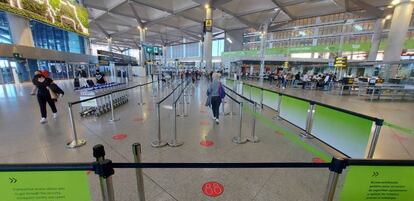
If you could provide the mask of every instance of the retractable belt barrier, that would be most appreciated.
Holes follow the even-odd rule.
[[[373,158],[375,151],[381,128],[383,124],[384,120],[333,106],[319,102],[298,97],[281,92],[271,90],[242,82],[238,83],[232,80],[228,83],[234,87],[241,86],[241,94],[231,90],[231,91],[244,99],[251,101],[259,105],[263,108],[265,106],[277,112],[277,116],[273,119],[282,119],[297,127],[302,130],[301,136],[307,139],[316,138],[330,147],[341,153],[345,156],[355,158]]]
[[[163,147],[170,144],[162,140],[162,137],[161,132],[162,134],[161,127],[161,104],[165,101],[170,97],[172,96],[173,102],[175,102],[175,93],[177,89],[185,83],[184,81],[181,81],[169,94],[162,99],[160,100],[156,103],[157,107],[157,111],[158,123],[157,121],[158,126],[156,140],[151,143],[151,146],[155,148],[158,148]],[[176,136],[175,134],[175,139],[173,138],[170,143],[171,143],[171,147],[176,141]],[[176,144],[175,145],[180,146],[180,143],[175,143]],[[176,111],[174,107],[174,112]],[[185,87],[187,87],[188,83],[187,84]],[[183,90],[185,89],[184,87]]]
[[[145,190],[142,169],[154,168],[159,169],[210,169],[214,168],[233,169],[281,169],[328,169],[330,172],[327,185],[324,196],[324,201],[332,201],[334,198],[339,177],[347,167],[348,169],[340,198],[341,201],[355,200],[385,200],[381,198],[393,197],[393,200],[409,201],[412,197],[414,184],[412,182],[414,175],[412,172],[414,168],[414,160],[384,160],[362,159],[350,159],[332,158],[331,163],[295,162],[267,162],[263,163],[259,162],[239,163],[145,163],[141,162],[141,145],[135,142],[132,146],[132,151],[134,158],[134,163],[114,163],[110,160],[105,158],[105,150],[103,145],[98,144],[93,147],[93,155],[96,159],[96,162],[84,163],[27,164],[0,164],[0,174],[11,172],[15,175],[19,172],[49,172],[46,174],[57,174],[53,172],[69,172],[92,171],[98,176],[101,185],[102,200],[107,201],[114,201],[115,197],[112,176],[116,174],[114,169],[136,169],[137,191],[138,197],[140,201],[145,201]],[[86,174],[78,174],[71,180],[84,180],[81,190],[77,185],[66,185],[66,188],[59,188],[60,191],[65,191],[67,200],[81,195],[86,196],[81,200],[90,200],[90,194]],[[56,181],[46,180],[40,183],[37,179],[34,183],[29,181],[24,185],[26,190],[43,190],[47,188],[37,188],[37,185],[51,184],[58,185],[69,182],[62,179]],[[15,200],[19,193],[15,193],[16,187],[12,185],[8,185],[1,189],[2,196],[10,200]],[[36,180],[39,174],[38,175],[26,180]],[[10,182],[16,182],[17,178],[13,178]],[[356,178],[365,181],[361,182],[355,181]],[[72,192],[76,190],[83,192]]]
[[[118,99],[118,97],[120,101],[125,100],[125,97],[127,97],[126,91],[137,88],[141,89],[140,90],[140,100],[139,105],[143,105],[144,104],[142,96],[142,86],[144,86],[155,83],[158,81],[156,80],[154,81],[153,81],[128,87],[121,89],[112,90],[109,92],[96,96],[77,101],[72,102],[68,102],[68,108],[69,116],[71,124],[72,132],[72,141],[69,142],[65,145],[69,148],[76,148],[82,146],[86,144],[86,140],[82,139],[79,139],[77,135],[76,125],[74,119],[73,110],[73,106],[79,104],[95,100],[95,101],[104,98],[109,97],[109,105],[105,105],[105,110],[107,109],[111,111],[111,117],[110,122],[114,122],[119,120],[119,118],[116,118],[115,115],[114,109],[117,105]],[[117,96],[117,94],[120,94],[121,92],[121,96]],[[158,82],[159,86],[160,82]]]

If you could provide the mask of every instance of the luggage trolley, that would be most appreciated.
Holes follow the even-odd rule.
[[[104,96],[91,100],[81,103],[81,111],[80,113],[81,117],[91,116],[92,115],[99,116],[111,110],[110,96],[109,94]],[[99,95],[108,93],[112,91],[118,90],[123,88],[125,84],[123,83],[110,83],[103,85],[97,85],[97,86],[82,90],[80,93],[80,100],[84,100],[93,97],[99,96]],[[116,92],[112,94],[114,107],[117,107],[128,102],[128,96],[126,91],[119,91],[121,92]]]

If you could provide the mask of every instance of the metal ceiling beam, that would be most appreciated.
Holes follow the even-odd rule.
[[[131,10],[133,13],[139,26],[142,27],[143,27],[143,23],[141,18],[140,17],[138,13],[133,5],[130,0],[128,0],[129,8],[130,6]]]
[[[110,37],[110,34],[96,21],[94,21],[95,24],[102,33],[105,33],[103,34],[107,37]]]
[[[219,9],[235,18],[241,22],[242,23],[249,27],[255,28],[259,25],[255,23],[253,23],[241,17],[237,16],[238,15],[234,13],[228,9],[227,9],[220,5],[215,5],[215,8]]]
[[[294,19],[296,18],[285,8],[285,7],[281,5],[282,4],[276,1],[278,0],[272,0],[272,2],[284,12],[289,18],[293,20]]]
[[[163,17],[144,23],[144,26],[150,26],[154,24],[156,24],[165,20],[173,16],[178,16],[188,20],[196,22],[201,24],[205,23],[203,22],[205,21],[196,19],[182,15],[183,12],[199,7],[201,5],[194,5],[175,11],[171,9],[167,9],[157,5],[155,5],[151,3],[143,2],[136,0],[132,0],[130,1],[139,5],[143,5],[151,8],[163,11],[169,13],[169,15],[164,17]],[[225,30],[223,27],[215,26],[215,27],[220,29]]]
[[[100,10],[105,11],[105,12],[95,17],[93,20],[97,20],[98,19],[104,15],[111,12],[114,9],[126,2],[128,0],[122,0],[118,2],[111,6],[112,7],[106,8],[104,5],[103,7],[90,4],[85,2],[84,5],[87,7],[89,7]]]
[[[279,7],[271,7],[273,8],[268,8],[260,9],[249,11],[244,12],[237,15],[239,17],[250,15],[263,12],[271,11],[276,9]]]
[[[363,9],[372,17],[379,18],[383,17],[384,13],[384,11],[379,9],[372,5],[360,0],[348,0],[350,1],[359,7]]]

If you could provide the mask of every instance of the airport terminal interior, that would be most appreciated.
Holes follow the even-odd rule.
[[[414,0],[95,0],[0,0],[0,201],[191,201],[354,201],[374,200],[414,201]]]

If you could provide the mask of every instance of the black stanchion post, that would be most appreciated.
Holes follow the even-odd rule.
[[[162,147],[167,145],[167,143],[162,141],[161,136],[161,112],[160,103],[158,103],[157,106],[158,125],[157,135],[157,139],[151,143],[151,146],[155,148],[157,148]]]
[[[117,121],[121,119],[117,119],[115,116],[114,109],[113,97],[113,93],[111,91],[110,95],[110,99],[111,115],[111,119],[108,121],[112,122],[112,123]]]
[[[280,117],[281,111],[280,113],[281,109],[282,97],[284,95],[280,94],[279,93],[277,108],[277,115],[272,119],[276,120],[280,120],[282,118]]]
[[[114,173],[114,171],[112,167],[112,162],[109,160],[105,160],[105,150],[103,145],[99,144],[93,147],[93,156],[95,157],[97,162],[97,166],[95,170],[95,173],[99,175],[100,185],[101,189],[102,197],[104,201],[114,201],[114,193],[112,181],[112,177],[111,177]]]
[[[142,85],[139,85],[140,95],[140,103],[139,101],[138,105],[142,105],[141,106],[145,104],[143,100],[143,94],[142,89]]]
[[[137,189],[139,201],[145,201],[145,197],[144,182],[143,173],[141,168],[135,168],[136,173],[137,185]],[[134,162],[137,163],[141,163],[141,144],[139,143],[134,143],[132,146],[133,153],[134,157]]]
[[[371,159],[373,158],[377,143],[379,138],[379,133],[380,135],[381,128],[384,122],[384,120],[382,119],[376,119],[375,122],[375,128],[372,136],[369,150],[367,156],[367,158]]]
[[[239,144],[243,144],[247,142],[247,140],[243,139],[242,138],[242,129],[243,121],[242,123],[243,119],[243,102],[240,102],[239,105],[239,129],[238,136],[235,137],[231,140],[235,143]]]
[[[314,138],[310,135],[312,129],[314,113],[315,113],[315,104],[314,102],[310,102],[308,111],[307,112],[306,126],[305,131],[301,133],[301,137],[306,139],[310,139]]]
[[[333,201],[337,184],[339,176],[346,167],[346,161],[342,159],[339,159],[333,158],[331,164],[329,168],[330,172],[329,178],[328,182],[327,187],[323,201]]]
[[[69,115],[71,123],[72,130],[73,134],[73,138],[72,141],[67,143],[67,148],[74,148],[82,146],[86,144],[86,140],[80,139],[78,139],[77,134],[76,127],[73,114],[72,107],[73,106],[72,103],[68,103],[68,107]]]
[[[252,129],[251,136],[250,140],[249,137],[247,140],[253,143],[257,143],[260,142],[260,141],[256,135],[255,131],[256,129],[256,114],[257,108],[256,110],[257,106],[255,101],[253,104],[253,112]]]

